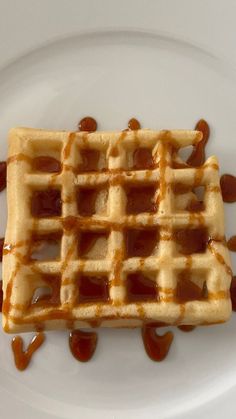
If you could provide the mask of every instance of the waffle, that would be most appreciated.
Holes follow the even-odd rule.
[[[171,325],[195,325],[225,322],[231,314],[231,303],[229,293],[231,278],[230,260],[225,244],[223,206],[219,183],[218,165],[216,157],[211,157],[199,168],[188,167],[180,157],[181,149],[198,143],[202,137],[201,132],[188,130],[156,131],[146,130],[115,132],[57,132],[23,128],[11,129],[9,136],[8,176],[8,220],[3,259],[3,327],[6,332],[18,332],[38,330],[105,326],[118,327],[135,327],[147,322],[158,322]],[[56,243],[60,252],[50,257],[47,251],[37,259],[36,255],[44,245],[53,247]],[[203,190],[200,199],[198,188]]]

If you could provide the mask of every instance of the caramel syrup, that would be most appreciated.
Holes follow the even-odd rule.
[[[2,281],[3,280],[0,280],[0,312],[2,312],[3,297]]]
[[[180,247],[179,252],[185,255],[189,255],[195,253],[203,253],[206,249],[208,242],[209,237],[208,236],[206,229],[202,228],[197,228],[199,229],[184,229],[176,230],[174,233],[174,239],[179,246]]]
[[[191,275],[188,269],[185,269],[187,270],[181,272],[178,276],[178,281],[176,291],[176,300],[181,304],[185,303],[189,301],[200,300],[204,299],[205,295],[205,289],[200,287],[193,282],[191,280]]]
[[[133,169],[136,170],[144,170],[149,169],[149,170],[154,168],[154,162],[151,149],[146,148],[143,147],[136,149],[133,154]]]
[[[150,256],[153,252],[159,240],[159,231],[156,229],[144,230],[128,229],[125,234],[126,238],[126,254],[127,258],[134,257],[146,257]]]
[[[87,116],[80,120],[80,121],[78,125],[78,130],[81,131],[93,132],[97,130],[97,123],[95,119],[89,116]]]
[[[128,128],[131,130],[139,130],[141,127],[141,125],[139,121],[135,118],[131,118],[128,122]]]
[[[98,337],[97,338],[97,333],[93,332],[86,332],[79,330],[75,330],[70,333],[69,338],[69,346],[72,354],[78,361],[85,362],[89,361],[92,357],[96,349]]]
[[[80,216],[87,217],[94,215],[96,211],[96,202],[99,190],[96,188],[88,189],[84,189],[82,188],[78,191],[77,196],[77,205]]]
[[[60,161],[52,157],[48,156],[41,156],[34,158],[32,161],[32,169],[35,171],[39,171],[43,172],[52,173],[60,172],[62,167]]]
[[[160,361],[164,360],[168,353],[174,337],[172,332],[168,332],[161,336],[156,333],[156,327],[148,326],[150,325],[145,325],[142,329],[142,336],[145,349],[147,354],[151,360],[160,362]]]
[[[79,303],[103,302],[109,301],[108,279],[106,276],[98,276],[80,275],[78,282],[79,292]]]
[[[98,165],[100,154],[99,150],[92,150],[86,149],[82,149],[81,148],[80,153],[82,159],[82,163],[78,166],[78,172],[87,172],[98,171]]]
[[[184,332],[189,332],[193,331],[196,327],[197,326],[189,325],[180,325],[182,326],[178,326],[178,329]]]
[[[227,246],[230,251],[235,252],[236,252],[236,235],[232,236],[227,242]]]
[[[12,340],[12,344],[11,344],[14,357],[15,364],[17,369],[21,371],[25,370],[29,364],[33,355],[38,348],[42,345],[45,339],[45,335],[41,332],[35,335],[32,339],[26,350],[27,351],[23,351],[23,339],[19,336],[15,336]]]
[[[31,214],[35,217],[50,217],[57,216],[61,215],[62,204],[60,191],[56,189],[47,189],[49,190],[39,191],[34,191],[32,195],[31,204]]]
[[[108,237],[107,233],[99,232],[87,231],[89,232],[85,232],[81,233],[81,237],[79,245],[79,253],[80,257],[86,257],[87,253],[91,250],[97,241],[97,240],[102,238],[107,239]]]
[[[195,130],[200,131],[202,132],[203,136],[202,140],[194,146],[193,150],[191,154],[187,160],[187,164],[193,167],[198,167],[202,165],[204,163],[205,159],[205,147],[209,138],[210,133],[210,129],[208,124],[203,118],[196,123]]]
[[[127,214],[138,214],[144,212],[148,212],[155,213],[157,208],[155,202],[154,204],[155,187],[153,186],[146,186],[142,188],[138,187],[128,187],[126,192],[127,198],[127,203],[126,208]]]
[[[127,299],[129,302],[142,301],[153,301],[157,300],[158,291],[157,288],[156,283],[146,276],[141,272],[136,272],[131,274],[130,273],[127,277],[126,282],[126,287]]]
[[[0,192],[4,190],[6,187],[6,181],[7,171],[7,167],[6,162],[0,162]]]
[[[222,193],[223,201],[229,203],[231,203],[236,202],[236,177],[232,175],[228,174],[225,174],[221,176],[220,183]]]
[[[2,262],[3,253],[4,239],[5,238],[0,238],[0,262]]]
[[[231,283],[230,292],[231,299],[232,305],[232,310],[235,311],[236,311],[236,276],[233,276]]]
[[[205,210],[205,205],[203,201],[193,200],[189,202],[186,208],[187,211],[192,212],[201,212]]]
[[[38,297],[33,301],[30,303],[34,304],[47,306],[48,305],[59,305],[60,303],[60,297],[61,279],[59,275],[43,275],[42,278],[45,283],[49,287],[51,292],[48,294],[44,294]]]

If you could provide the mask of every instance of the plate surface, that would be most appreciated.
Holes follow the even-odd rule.
[[[6,158],[6,139],[8,128],[15,126],[27,126],[51,129],[75,129],[79,119],[88,114],[96,117],[100,129],[124,129],[130,117],[136,116],[144,126],[155,129],[168,128],[192,128],[201,116],[209,122],[212,134],[206,153],[219,156],[221,172],[235,173],[236,89],[235,57],[229,54],[232,37],[230,15],[236,12],[235,3],[229,2],[222,23],[220,12],[223,2],[219,1],[215,11],[210,13],[211,1],[206,1],[204,15],[184,1],[180,1],[168,22],[168,2],[150,2],[150,9],[145,11],[143,2],[136,2],[135,19],[128,20],[134,7],[134,2],[120,2],[119,8],[113,2],[101,1],[99,10],[94,2],[71,1],[70,7],[66,9],[66,1],[44,2],[24,1],[26,14],[10,5],[5,7],[5,19],[0,18],[2,33],[11,20],[15,36],[9,35],[8,46],[0,44],[0,98],[1,125],[0,161]],[[68,332],[48,332],[45,344],[35,355],[29,368],[22,374],[15,369],[10,346],[11,337],[0,331],[0,414],[11,419],[17,414],[17,418],[108,418],[171,417],[206,418],[213,413],[215,418],[221,418],[224,413],[233,418],[236,411],[234,400],[236,380],[235,350],[236,346],[235,315],[226,325],[197,329],[189,334],[174,330],[175,338],[168,357],[160,364],[152,362],[145,356],[139,330],[99,330],[99,344],[93,360],[87,364],[77,363],[68,350]],[[236,232],[235,205],[225,205],[227,238]],[[0,196],[0,236],[4,235],[6,220],[5,191]],[[227,23],[227,36],[218,40],[215,28],[218,20],[223,35]],[[187,22],[184,33],[179,26],[179,7]],[[199,33],[195,31],[198,14],[202,20]],[[207,28],[206,14],[210,20],[212,31]],[[98,16],[96,23],[90,23],[94,16]],[[142,12],[148,19],[142,23]],[[29,340],[31,335],[26,333],[25,340]],[[202,37],[202,31],[209,38]]]

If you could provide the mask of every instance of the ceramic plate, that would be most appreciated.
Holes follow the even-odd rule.
[[[206,155],[216,154],[219,158],[222,172],[235,173],[236,133],[236,84],[235,21],[236,6],[234,2],[214,1],[197,2],[193,1],[99,1],[46,1],[22,0],[18,3],[12,0],[8,2],[0,1],[0,159],[5,160],[7,151],[6,140],[8,128],[15,126],[26,126],[50,129],[74,130],[80,118],[88,114],[94,116],[103,130],[126,128],[128,119],[133,116],[140,120],[142,126],[155,129],[168,128],[193,128],[197,120],[203,117],[210,123],[211,135]],[[231,321],[224,325],[200,328],[191,333],[174,330],[175,337],[168,357],[161,363],[153,363],[145,354],[139,330],[99,330],[99,343],[94,358],[88,364],[81,364],[71,356],[68,346],[68,331],[47,333],[46,342],[33,358],[29,368],[22,373],[15,369],[10,344],[12,337],[0,332],[0,417],[24,419],[35,418],[153,418],[208,418],[235,417],[236,373],[235,353],[236,345],[236,319],[234,314]],[[236,233],[235,205],[225,205],[227,237]],[[6,208],[5,191],[0,194],[0,235],[4,235],[6,223]],[[29,342],[31,335],[25,334],[25,341]]]

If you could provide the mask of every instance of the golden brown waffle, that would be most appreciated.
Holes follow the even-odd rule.
[[[74,328],[93,326],[132,327],[141,325],[145,322],[162,322],[175,325],[189,324],[193,325],[223,322],[229,318],[231,311],[229,292],[231,277],[230,261],[224,238],[223,204],[219,186],[218,164],[216,157],[210,157],[201,168],[192,168],[183,163],[178,150],[201,141],[202,135],[199,131],[178,130],[174,131],[156,131],[146,130],[115,132],[76,133],[47,131],[23,128],[10,130],[9,141],[8,175],[8,220],[3,261],[3,287],[4,291],[3,326],[6,332],[18,332],[45,329]],[[49,261],[47,253],[35,261],[34,254],[46,243],[49,247],[53,243],[60,243],[60,254]],[[197,189],[201,185],[205,198],[199,198]]]

